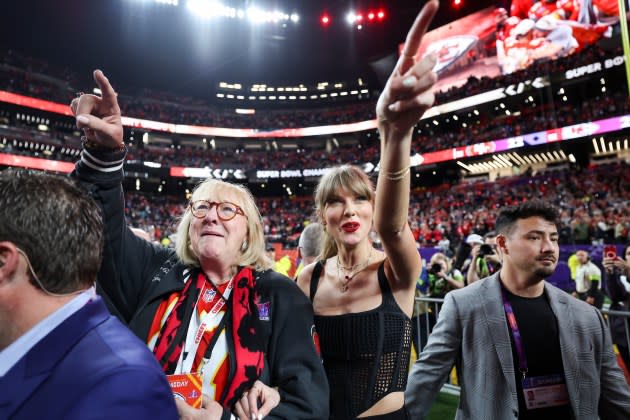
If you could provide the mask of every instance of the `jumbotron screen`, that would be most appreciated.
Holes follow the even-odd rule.
[[[419,57],[433,52],[438,58],[435,70],[440,76],[436,86],[437,92],[464,85],[469,78],[495,77],[525,69],[536,62],[551,60],[580,52],[588,45],[596,43],[606,51],[621,47],[619,8],[618,0],[568,0],[550,1],[514,0],[508,9],[500,7],[490,7],[469,15],[428,32],[418,52]],[[403,43],[399,47],[402,53]]]

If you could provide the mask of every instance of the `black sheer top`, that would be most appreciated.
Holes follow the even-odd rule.
[[[383,262],[378,268],[378,279],[382,297],[382,304],[374,309],[368,311],[331,316],[315,315],[315,323],[320,342],[322,356],[330,387],[330,419],[354,419],[389,393],[406,390],[411,344],[412,328],[410,319],[398,306],[385,275]],[[312,302],[316,293],[323,266],[321,261],[314,266],[310,286],[310,297]]]

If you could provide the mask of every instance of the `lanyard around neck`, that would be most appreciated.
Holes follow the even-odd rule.
[[[206,279],[195,305],[196,310],[206,290],[213,290],[218,298],[213,307],[200,318],[198,326],[193,336],[189,334],[186,338],[185,347],[183,354],[182,365],[183,372],[187,373],[192,371],[193,364],[203,337],[209,324],[211,319],[219,313],[223,307],[227,304],[229,308],[229,300],[233,286],[233,277],[229,282],[223,294],[216,285],[204,276]],[[222,317],[220,322],[213,332],[207,347],[204,353],[204,357],[208,357],[220,336],[230,315],[228,309]]]
[[[216,285],[206,277],[206,282],[197,300],[196,307],[199,305],[199,299],[201,299],[209,283],[210,290],[214,290],[216,294],[218,294],[219,298],[212,308],[205,315],[201,320],[197,333],[195,335],[195,346],[198,346],[207,326],[207,320],[218,313],[225,305],[228,301],[230,295],[233,288],[233,282],[234,278],[230,279],[223,294]]]
[[[514,342],[518,359],[519,370],[525,379],[528,371],[528,366],[522,339],[520,332],[512,306],[508,300],[506,290],[501,282],[501,292],[503,305]]]

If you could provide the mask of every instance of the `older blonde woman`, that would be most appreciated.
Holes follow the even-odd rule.
[[[269,418],[320,419],[328,417],[328,386],[312,337],[313,315],[310,303],[291,280],[270,270],[271,261],[266,258],[260,214],[250,193],[243,187],[208,178],[196,188],[179,225],[175,252],[155,246],[137,237],[125,226],[122,187],[122,165],[126,151],[123,141],[120,114],[115,92],[101,71],[96,71],[94,76],[103,96],[83,95],[71,104],[78,125],[86,134],[82,155],[74,173],[103,207],[106,237],[104,261],[99,277],[99,286],[109,305],[139,338],[147,343],[166,374],[196,373],[202,375],[204,399],[203,408],[196,410],[177,399],[179,413],[182,418],[209,419],[228,419],[234,413],[241,418],[251,418],[239,400],[251,389],[258,415],[266,415],[272,410]]]

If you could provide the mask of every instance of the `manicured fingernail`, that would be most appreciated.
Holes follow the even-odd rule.
[[[414,76],[409,76],[402,81],[402,84],[406,87],[411,87],[415,85],[417,81],[417,78]]]
[[[77,116],[76,119],[79,123],[86,124],[90,123],[89,122],[89,118],[85,117],[87,116],[79,115],[81,116]]]
[[[253,412],[251,415],[251,419],[253,420],[257,420],[256,416]]]
[[[393,111],[397,111],[398,109],[398,103],[394,103],[389,105],[388,106],[388,110]]]
[[[263,415],[261,414],[258,415],[258,420],[262,420],[263,419]]]

